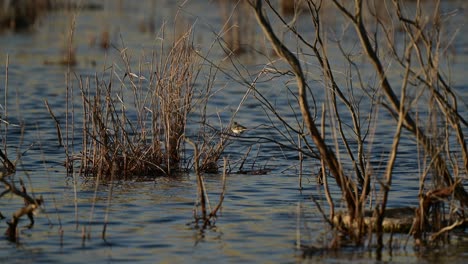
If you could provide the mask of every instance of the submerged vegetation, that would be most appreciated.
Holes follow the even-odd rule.
[[[468,194],[464,186],[468,172],[468,153],[465,134],[468,124],[459,107],[460,98],[445,68],[450,42],[444,27],[445,16],[440,12],[440,1],[417,1],[414,11],[405,9],[401,1],[342,1],[338,0],[282,1],[280,8],[264,0],[250,0],[237,3],[221,2],[226,26],[213,43],[219,44],[227,56],[221,64],[208,57],[215,44],[207,50],[197,47],[194,27],[168,37],[164,27],[156,48],[136,59],[131,48],[113,46],[120,60],[107,66],[93,77],[73,75],[67,61],[67,110],[64,136],[61,130],[64,124],[59,121],[46,101],[47,109],[56,123],[58,140],[66,155],[65,167],[71,176],[79,175],[94,181],[96,185],[128,180],[151,180],[157,177],[172,177],[194,171],[197,178],[197,195],[193,215],[196,224],[204,228],[214,226],[228,187],[225,174],[231,172],[229,158],[225,151],[234,140],[244,140],[240,134],[230,130],[247,97],[254,98],[269,121],[268,128],[280,135],[275,138],[253,133],[244,138],[256,143],[269,142],[298,154],[300,163],[298,188],[302,188],[303,164],[309,164],[317,172],[317,194],[311,198],[328,225],[330,238],[318,246],[316,241],[297,243],[305,255],[350,245],[385,248],[384,233],[407,233],[412,235],[417,246],[447,242],[449,232],[467,225],[465,211],[468,204]],[[420,175],[403,175],[419,179],[419,190],[413,194],[420,202],[413,207],[390,208],[390,197],[400,147],[407,141],[415,142],[412,151],[419,161]],[[0,179],[4,187],[0,199],[9,192],[24,199],[26,205],[16,211],[8,224],[7,237],[14,242],[17,237],[17,224],[20,217],[27,215],[34,225],[33,211],[39,208],[44,201],[28,194],[21,178],[19,189],[14,179],[15,166],[5,154],[7,137],[3,137],[4,151],[0,150],[0,158],[3,164]],[[216,75],[223,73],[245,90],[242,100],[227,121],[218,116],[219,125],[213,125],[207,116],[210,99],[215,93]],[[284,93],[288,98],[290,113],[278,112],[273,101],[258,86],[277,81],[284,86]],[[221,167],[224,175],[218,203],[212,210],[204,181],[204,174],[218,173]],[[263,55],[268,61],[257,73],[251,74],[237,56]],[[374,142],[390,142],[386,153],[375,155]],[[388,121],[393,138],[389,141],[387,133],[378,133],[381,120]],[[72,22],[67,47],[71,55],[75,26]],[[78,83],[79,107],[74,108],[77,101],[72,81]],[[250,147],[237,170],[242,173],[245,160],[249,158]],[[253,168],[250,174],[264,174],[270,170]],[[235,74],[223,68],[226,64],[235,69]],[[308,19],[306,25],[298,23],[299,17]],[[327,17],[330,13],[336,15],[334,23]],[[3,126],[8,127],[8,120],[0,117]],[[339,64],[331,54],[338,54]],[[335,23],[345,25],[337,29]],[[76,134],[81,141],[75,142]]]

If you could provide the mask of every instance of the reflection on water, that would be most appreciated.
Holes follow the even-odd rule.
[[[215,34],[221,32],[226,14],[215,1],[179,3],[181,8],[171,1],[124,1],[105,1],[102,9],[56,10],[49,12],[27,33],[7,33],[0,35],[0,61],[4,63],[9,54],[8,94],[1,88],[0,105],[8,105],[9,121],[13,124],[25,124],[24,135],[19,126],[8,127],[8,148],[11,154],[22,153],[19,169],[15,177],[27,179],[35,194],[44,196],[47,210],[37,217],[35,226],[30,231],[22,227],[18,245],[0,239],[0,262],[61,263],[105,262],[218,262],[222,260],[230,262],[301,262],[302,251],[296,249],[301,244],[313,244],[320,246],[320,237],[327,237],[327,228],[310,197],[320,197],[315,178],[318,168],[317,162],[306,163],[302,191],[298,190],[298,153],[264,141],[252,140],[257,135],[281,140],[256,100],[249,97],[236,116],[237,121],[251,128],[229,146],[226,152],[234,165],[253,146],[248,166],[268,167],[272,171],[265,175],[229,175],[227,179],[227,194],[215,227],[204,230],[199,229],[192,218],[196,193],[196,178],[191,174],[170,178],[157,178],[152,180],[108,183],[95,186],[92,179],[77,178],[75,187],[72,177],[67,177],[63,164],[65,157],[63,148],[58,145],[54,123],[43,104],[46,98],[59,120],[65,120],[66,106],[66,67],[59,64],[44,64],[61,58],[69,29],[71,15],[76,15],[74,46],[78,63],[72,68],[71,82],[75,101],[80,102],[76,76],[93,76],[114,63],[116,74],[122,77],[125,70],[116,48],[127,47],[135,62],[151,53],[161,34],[158,30],[164,22],[167,28],[165,37],[170,38],[187,25],[196,24],[196,45],[215,58],[226,59],[222,49],[211,48]],[[414,142],[403,142],[395,170],[395,177],[389,206],[416,206],[419,170]],[[213,124],[229,120],[245,93],[246,88],[219,74],[217,81],[217,91],[210,100],[209,111]],[[401,262],[432,261],[461,262],[466,256],[467,249],[466,233],[446,250],[417,252],[409,245],[405,250],[384,251],[382,260]],[[372,262],[377,258],[374,251],[358,251],[354,249],[337,252],[312,254],[306,261],[339,263],[343,261]],[[292,121],[290,100],[281,89],[274,89],[269,82],[259,82],[257,88],[275,103],[276,110]],[[461,84],[460,93],[465,96],[468,92],[463,75],[467,56],[465,35],[453,44],[458,54],[452,74],[453,82]],[[388,142],[382,141],[373,143],[373,156],[385,158],[393,132],[391,124],[381,123],[376,138],[388,138]],[[218,201],[221,184],[221,175],[205,175],[212,206]],[[249,54],[236,58],[243,63],[248,63],[244,72],[257,71],[265,62],[263,56]],[[0,207],[3,214],[8,217],[23,202],[19,199],[2,197]],[[269,52],[258,35],[260,54]],[[109,48],[98,44],[104,35],[108,38]],[[461,15],[454,18],[457,23],[466,23],[466,16]],[[456,7],[467,4],[457,1],[446,1]],[[233,35],[231,46],[242,45]],[[322,100],[322,89],[316,93],[316,100]],[[2,83],[6,68],[0,67]],[[78,117],[81,110],[77,102],[75,111]],[[375,173],[379,173],[379,163],[374,163]],[[278,86],[286,85],[287,80],[279,80]],[[107,226],[104,240],[102,236],[105,222]],[[76,145],[82,140],[75,134]],[[396,236],[403,242],[407,236]],[[112,200],[107,199],[112,188]],[[188,130],[196,131],[198,124]]]

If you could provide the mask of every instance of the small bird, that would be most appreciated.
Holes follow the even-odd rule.
[[[231,131],[235,134],[239,135],[243,133],[243,132],[247,130],[247,128],[241,125],[236,122],[234,122],[231,127]]]

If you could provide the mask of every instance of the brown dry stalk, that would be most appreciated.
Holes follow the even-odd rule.
[[[14,183],[12,183],[6,180],[5,177],[11,174],[5,174],[2,172],[0,172],[0,182],[4,184],[6,190],[0,194],[0,198],[7,193],[11,193],[24,199],[25,205],[13,213],[12,218],[8,223],[8,227],[6,232],[7,238],[11,241],[17,241],[17,226],[21,217],[27,215],[30,221],[28,228],[30,228],[34,225],[34,221],[33,212],[40,207],[43,202],[42,197],[38,199],[32,198],[26,191],[26,189],[22,180],[20,180],[21,190],[17,189]]]
[[[360,40],[362,48],[373,65],[377,73],[380,80],[381,87],[386,97],[390,102],[393,113],[402,111],[405,113],[403,126],[409,131],[413,133],[418,141],[430,155],[434,157],[434,167],[442,169],[442,175],[447,185],[450,186],[454,183],[454,181],[449,171],[445,160],[438,152],[436,145],[416,123],[405,107],[400,105],[401,103],[391,86],[383,65],[372,45],[370,36],[363,23],[362,10],[362,0],[355,0],[355,10],[354,14],[349,11],[340,3],[336,0],[332,0],[335,5],[352,23]],[[455,195],[464,207],[468,205],[468,194],[462,184],[457,184],[455,191]],[[458,137],[462,144],[463,155],[465,167],[468,167],[466,148],[464,140],[460,140],[460,129],[457,129]],[[403,16],[399,18],[403,20]],[[397,5],[397,10],[399,10]]]
[[[191,45],[191,33],[189,29],[185,34],[171,43],[169,50],[165,52],[162,43],[160,61],[154,53],[148,76],[143,76],[143,67],[140,63],[138,74],[131,72],[127,48],[120,51],[127,70],[123,78],[115,83],[115,74],[110,74],[108,80],[95,78],[96,87],[94,92],[89,87],[89,81],[80,83],[84,116],[83,121],[83,138],[82,172],[86,175],[100,175],[104,181],[110,178],[111,173],[116,173],[115,178],[123,178],[139,176],[171,175],[181,170],[182,143],[188,116],[192,109],[195,79],[200,70],[200,66]],[[113,67],[109,67],[108,72],[114,72]],[[127,77],[129,82],[124,82]]]
[[[201,207],[202,213],[202,219],[205,220],[207,219],[207,195],[204,183],[203,177],[200,172],[199,169],[199,165],[200,159],[198,145],[191,140],[189,138],[185,137],[185,141],[191,145],[194,149],[194,163],[195,171],[197,179],[197,204],[199,203]]]
[[[210,218],[216,217],[217,216],[217,212],[221,209],[225,196],[226,190],[226,185],[227,167],[227,159],[225,156],[223,159],[223,173],[222,186],[222,190],[217,206],[210,212],[209,217]]]
[[[415,216],[411,233],[418,242],[422,237],[423,232],[426,228],[427,223],[427,219],[429,212],[430,207],[435,203],[439,202],[442,200],[447,199],[452,196],[454,191],[461,180],[457,180],[455,183],[448,187],[432,190],[429,191],[422,195],[420,199],[420,206],[416,210],[416,214]]]
[[[44,100],[45,105],[50,114],[53,119],[54,120],[57,132],[58,142],[59,146],[63,146],[62,137],[61,129],[60,127],[60,123],[59,121],[54,114],[48,103],[48,100]]]
[[[296,77],[298,90],[298,97],[301,113],[306,125],[313,140],[320,153],[322,159],[334,177],[337,184],[343,193],[350,216],[354,218],[356,210],[355,197],[353,193],[355,189],[354,184],[343,172],[341,166],[332,150],[327,146],[313,120],[310,111],[307,99],[305,78],[300,63],[297,58],[278,38],[272,29],[270,24],[267,20],[262,8],[262,0],[257,0],[254,5],[256,17],[264,33],[270,41],[277,54],[287,61]]]
[[[16,167],[8,158],[3,152],[0,148],[0,157],[2,161],[4,168],[2,168],[3,171],[4,169],[6,173],[11,173],[15,171],[16,169]],[[0,173],[2,173],[1,171]]]

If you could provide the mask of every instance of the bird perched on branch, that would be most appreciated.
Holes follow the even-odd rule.
[[[231,127],[231,130],[234,134],[239,135],[243,133],[243,132],[247,130],[247,128],[241,125],[236,122],[234,122]]]

